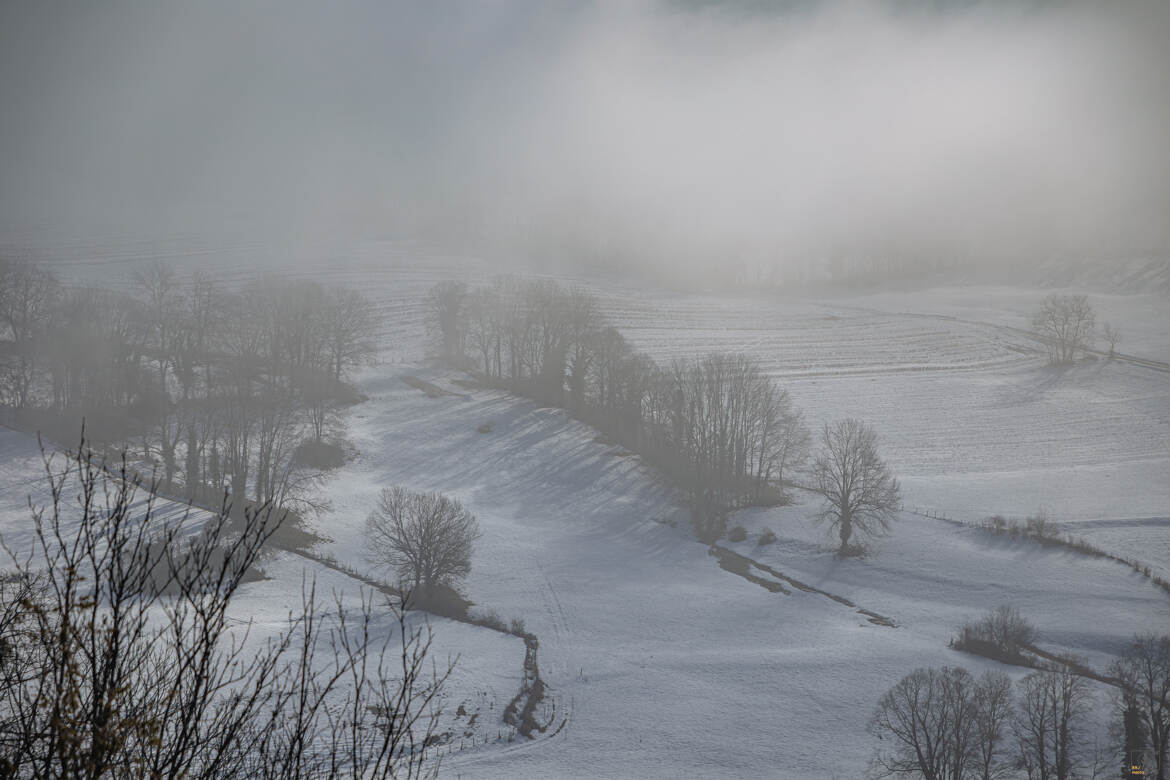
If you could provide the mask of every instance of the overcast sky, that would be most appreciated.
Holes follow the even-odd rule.
[[[761,3],[439,2],[224,2],[7,0],[0,7],[0,222],[118,225],[119,229],[212,231],[226,218],[255,222],[258,231],[429,231],[508,251],[575,255],[587,261],[631,257],[653,264],[706,263],[735,254],[775,262],[821,253],[1100,254],[1167,252],[1170,234],[1170,2],[1019,3],[1002,0],[940,13],[933,2],[803,2],[784,12],[760,12]]]

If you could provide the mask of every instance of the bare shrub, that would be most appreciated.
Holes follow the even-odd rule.
[[[1042,508],[1033,515],[1026,518],[1024,531],[1026,535],[1035,539],[1041,540],[1049,538],[1055,535],[1056,531],[1052,526],[1046,509]]]
[[[1020,615],[1017,608],[1007,605],[1002,605],[990,611],[977,622],[964,625],[952,643],[955,648],[1003,660],[1018,661],[1022,656],[1022,650],[1026,649],[1035,641],[1036,635],[1034,627]]]
[[[728,540],[732,542],[741,542],[745,540],[747,535],[746,531],[742,525],[737,525],[728,531]]]
[[[503,633],[508,633],[508,625],[495,610],[487,610],[481,613],[469,617],[472,623]]]
[[[778,540],[776,535],[770,528],[765,528],[760,534],[758,540],[758,545],[763,546],[769,545],[774,543]]]
[[[1047,544],[1060,541],[1057,527],[1051,520],[1047,510],[1041,506],[1036,513],[1023,519],[1015,518],[1006,518],[1001,515],[995,515],[985,520],[980,524],[982,528],[996,534],[1027,538]]]
[[[345,450],[340,446],[333,443],[312,439],[306,439],[295,448],[293,456],[296,465],[323,470],[335,469],[345,464]]]
[[[1005,649],[1025,647],[1035,641],[1036,633],[1034,627],[1022,617],[1017,608],[1007,605],[1001,605],[990,612],[980,622],[980,630],[983,636],[1001,648]]]

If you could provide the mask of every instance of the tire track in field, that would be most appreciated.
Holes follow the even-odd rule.
[[[911,312],[895,312],[867,307],[833,304],[816,304],[825,307],[851,310],[875,315],[898,316],[960,323],[988,328],[1018,338],[1022,338],[1026,343],[1018,346],[1041,355],[1044,350],[1034,345],[1040,344],[1046,347],[1053,343],[1052,339],[1022,328],[949,315]],[[1111,354],[1105,351],[1089,348],[1083,348],[1084,353],[1170,374],[1170,363],[1118,352]]]

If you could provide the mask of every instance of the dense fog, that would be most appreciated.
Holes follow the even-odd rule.
[[[0,0],[0,777],[371,778],[890,778],[1021,780],[1170,776],[1170,0]]]
[[[1164,255],[1170,243],[1164,214],[1170,211],[1170,111],[1165,74],[1170,67],[1170,6],[1157,0],[1098,3],[955,2],[649,3],[394,2],[190,3],[12,2],[0,9],[0,194],[5,224],[212,235],[232,224],[260,237],[297,240],[340,232],[428,236],[481,252],[590,266],[695,269],[730,263],[787,272],[821,260],[883,257],[901,263],[972,263],[998,259]]]

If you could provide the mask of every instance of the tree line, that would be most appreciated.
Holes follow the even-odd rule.
[[[594,296],[581,289],[564,287],[550,280],[504,277],[474,288],[457,281],[440,282],[428,297],[429,331],[441,356],[477,372],[485,382],[563,408],[662,469],[669,478],[687,491],[700,538],[715,539],[723,533],[727,510],[752,503],[782,500],[786,476],[807,459],[810,435],[788,393],[763,371],[757,361],[742,354],[712,354],[697,360],[676,360],[664,366],[632,347],[602,313]]]
[[[868,729],[882,741],[872,760],[871,773],[875,776],[907,776],[938,780],[952,780],[1026,777],[1030,780],[1072,780],[1076,778],[1117,776],[1167,779],[1170,766],[1170,635],[1138,634],[1110,668],[1108,681],[1116,687],[1113,696],[1114,721],[1109,734],[1095,738],[1087,721],[1095,703],[1089,680],[1074,667],[1081,662],[1048,665],[1023,677],[1014,687],[1005,673],[988,671],[977,679],[961,667],[919,668],[902,679],[879,700]],[[964,637],[999,649],[991,655],[1010,661],[1034,636],[1034,631],[1013,608],[999,607],[977,624],[964,628]]]
[[[0,401],[21,415],[62,420],[61,431],[76,430],[76,419],[84,416],[91,437],[107,442],[132,444],[160,468],[161,490],[215,500],[226,486],[235,498],[235,512],[242,512],[247,500],[284,506],[307,501],[305,465],[331,454],[324,440],[339,407],[355,395],[343,382],[351,369],[374,354],[375,310],[359,292],[325,287],[311,281],[262,277],[233,290],[201,270],[183,278],[160,262],[136,272],[126,292],[65,285],[50,271],[31,262],[0,259]]]

